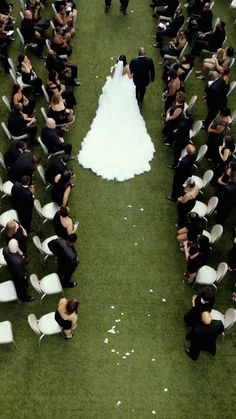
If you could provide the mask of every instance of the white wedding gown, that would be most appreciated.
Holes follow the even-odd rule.
[[[151,170],[149,162],[152,160],[155,150],[150,137],[147,132],[145,123],[139,109],[135,95],[135,86],[132,79],[125,75],[122,76],[123,64],[120,60],[116,65],[114,77],[108,77],[99,100],[99,104],[97,112],[90,129],[82,143],[82,148],[78,156],[78,161],[84,168],[88,168],[98,175],[105,179],[110,180],[124,181],[134,177],[134,176]]]

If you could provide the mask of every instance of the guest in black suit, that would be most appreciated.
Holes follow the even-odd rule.
[[[61,79],[65,81],[65,85],[79,86],[81,84],[77,81],[76,81],[78,73],[77,65],[68,63],[66,60],[64,60],[58,56],[56,52],[52,50],[49,50],[48,53],[46,60],[46,67],[48,71],[54,70],[58,73],[60,81]]]
[[[199,295],[193,295],[192,300],[192,308],[185,314],[184,319],[184,320],[187,325],[187,326],[191,327],[195,326],[200,323],[201,319],[201,316],[202,312],[206,311],[211,312],[212,309],[214,304],[215,298],[215,289],[211,286],[206,286],[200,291]],[[186,337],[188,338],[188,334]]]
[[[146,88],[150,82],[154,82],[155,78],[155,71],[154,64],[152,59],[146,56],[146,51],[142,46],[139,50],[139,56],[136,58],[131,60],[130,65],[130,71],[133,76],[133,80],[136,87],[136,97],[139,104],[143,103],[144,94],[145,96]]]
[[[25,258],[23,254],[19,248],[18,243],[16,239],[11,239],[6,247],[3,248],[3,255],[13,279],[17,294],[18,298],[23,302],[29,302],[33,301],[36,297],[32,297],[27,295],[28,282],[27,278]]]
[[[129,0],[120,0],[120,6],[121,4],[120,8],[121,12],[125,15],[127,14],[127,9],[129,2]]]
[[[56,130],[56,125],[54,119],[50,118],[47,118],[46,125],[42,128],[41,137],[42,141],[48,150],[49,153],[54,153],[62,150],[65,151],[65,154],[71,155],[72,148],[71,144],[65,142],[63,138],[59,136]]]
[[[193,34],[198,31],[202,34],[204,34],[208,33],[212,31],[212,24],[213,16],[212,12],[210,8],[210,3],[205,3],[203,7],[203,11],[201,15],[200,16],[193,14],[195,15],[190,16],[189,22],[188,25],[189,37],[189,41],[193,40],[192,39]]]
[[[33,155],[30,153],[21,153],[9,170],[8,173],[9,180],[13,182],[20,181],[22,177],[22,176],[26,175],[30,177],[30,181],[32,184],[32,177],[33,173],[35,170],[37,165],[41,159],[41,157]]]
[[[163,45],[163,38],[166,36],[171,37],[175,37],[182,26],[184,22],[184,17],[181,8],[177,8],[175,14],[173,18],[170,22],[164,22],[160,24],[157,28],[156,35],[156,39],[157,43],[153,45],[154,47],[161,48]],[[161,24],[163,25],[164,23],[164,28]]]
[[[45,172],[45,177],[47,181],[48,182],[53,185],[55,184],[55,177],[59,174],[63,174],[68,171],[71,173],[73,179],[75,176],[68,166],[67,164],[71,159],[69,155],[64,155],[63,157],[56,159],[49,163],[49,165],[46,171]]]
[[[32,43],[36,43],[37,45],[37,56],[41,58],[45,58],[43,55],[43,51],[45,44],[45,38],[39,32],[35,30],[35,25],[33,20],[31,11],[25,9],[24,14],[24,18],[21,23],[21,32],[23,36],[24,40],[26,44]]]
[[[209,33],[200,33],[197,39],[191,52],[194,55],[200,55],[202,50],[206,49],[210,51],[215,52],[220,48],[221,48],[225,39],[226,34],[225,33],[225,22],[221,21],[219,21],[216,26],[215,30]]]
[[[207,86],[205,90],[206,94],[206,101],[208,109],[208,113],[206,118],[204,122],[204,127],[207,129],[209,125],[213,120],[219,111],[220,110],[227,106],[227,99],[228,87],[225,82],[223,78],[219,73],[214,71],[215,72],[211,72],[211,77],[213,81],[208,82]]]
[[[8,168],[12,166],[19,156],[20,154],[29,152],[31,151],[27,149],[27,145],[25,141],[21,140],[15,143],[12,143],[5,153],[4,156],[4,161],[7,168],[8,166]]]
[[[173,164],[169,165],[167,166],[172,169],[176,168],[182,151],[189,143],[190,139],[190,131],[192,127],[193,121],[192,110],[188,109],[187,109],[182,118],[181,118],[177,128],[173,133],[173,143],[174,141],[173,149],[174,159]]]
[[[167,196],[167,199],[176,202],[178,197],[180,197],[183,193],[184,188],[183,185],[186,180],[187,179],[192,176],[193,165],[196,159],[197,154],[196,151],[195,147],[192,145],[188,144],[185,149],[187,153],[179,162],[176,168],[176,171],[173,180],[172,191],[171,195]]]
[[[30,183],[30,176],[24,176],[21,178],[21,182],[15,182],[12,188],[11,193],[12,207],[17,211],[19,219],[21,224],[28,233],[30,232],[31,223],[32,217],[32,213],[34,205],[34,187]]]
[[[9,115],[8,122],[8,128],[10,132],[13,136],[20,136],[26,134],[28,134],[29,138],[31,142],[34,142],[36,135],[37,132],[36,119],[35,117],[28,117],[21,111],[23,111],[23,107],[22,103],[17,103],[11,111]]]
[[[201,349],[210,353],[214,356],[216,352],[216,341],[218,334],[224,333],[224,327],[223,323],[219,320],[213,320],[209,312],[208,311],[204,311],[201,316],[202,321],[196,326],[192,328],[191,333],[190,331],[189,336],[191,347],[186,349],[187,354],[192,360],[196,361],[198,359]]]

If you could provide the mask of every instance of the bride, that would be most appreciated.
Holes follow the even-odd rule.
[[[121,55],[106,82],[99,100],[99,104],[97,112],[90,129],[82,143],[82,148],[78,156],[78,161],[84,168],[88,168],[98,175],[105,179],[110,180],[124,181],[134,177],[134,176],[151,170],[149,162],[152,160],[155,150],[150,137],[147,132],[145,123],[138,106],[135,94],[135,86],[125,56]]]

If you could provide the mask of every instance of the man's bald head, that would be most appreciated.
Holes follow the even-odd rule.
[[[51,129],[55,129],[56,125],[55,120],[52,118],[47,118],[46,122],[46,126]]]
[[[145,56],[146,55],[146,51],[144,47],[140,47],[139,50],[139,56]]]

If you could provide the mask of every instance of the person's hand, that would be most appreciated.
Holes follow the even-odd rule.
[[[195,301],[197,297],[197,295],[193,295],[192,298],[192,304],[193,308],[195,305]]]

